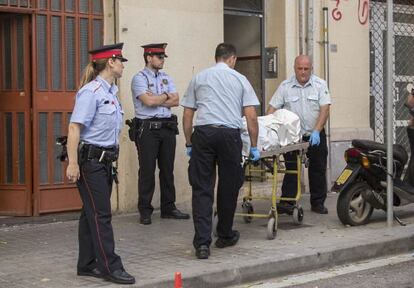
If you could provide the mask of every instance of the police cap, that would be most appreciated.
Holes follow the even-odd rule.
[[[119,59],[123,62],[129,61],[127,59],[122,56],[122,52],[123,44],[125,43],[115,43],[117,44],[105,45],[96,49],[92,50],[89,51],[92,57],[92,61],[99,59],[115,58]]]
[[[167,45],[167,43],[156,43],[154,44],[149,44],[141,46],[143,49],[144,47],[144,54],[145,54],[154,55],[152,54],[159,55],[165,55],[163,56],[168,57],[165,53],[165,49]]]

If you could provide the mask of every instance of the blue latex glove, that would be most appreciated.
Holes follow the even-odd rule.
[[[255,162],[259,160],[260,160],[260,153],[258,149],[256,148],[258,147],[251,147],[250,150],[250,158],[249,156],[250,160],[251,160]]]
[[[318,146],[320,143],[320,132],[316,130],[315,130],[311,133],[309,143],[310,141],[311,146],[316,146],[314,145]]]
[[[192,146],[186,146],[186,153],[188,157],[191,157],[192,151]]]

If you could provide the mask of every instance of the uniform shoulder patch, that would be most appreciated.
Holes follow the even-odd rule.
[[[88,90],[94,92],[95,92],[100,88],[102,84],[98,81],[96,80],[94,80],[90,82],[83,87],[82,86],[82,90]]]
[[[97,85],[93,91],[94,92],[96,92],[101,86],[101,84],[98,85],[98,87]]]

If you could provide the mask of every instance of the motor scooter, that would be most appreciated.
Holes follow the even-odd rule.
[[[352,140],[352,147],[345,151],[344,156],[346,162],[346,166],[335,182],[331,190],[339,193],[337,201],[337,213],[340,220],[344,225],[358,226],[368,223],[373,212],[373,209],[380,209],[386,211],[387,207],[387,164],[386,145],[381,143],[368,140]],[[398,207],[414,202],[414,161],[413,157],[414,147],[414,127],[407,127],[407,135],[409,140],[410,150],[410,158],[402,145],[396,144],[393,145],[393,205]],[[398,217],[394,215],[394,219],[403,226],[404,224]],[[408,166],[406,170],[404,168],[408,160]]]

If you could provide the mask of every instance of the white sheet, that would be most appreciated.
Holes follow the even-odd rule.
[[[258,147],[259,151],[271,151],[281,146],[285,146],[291,144],[300,142],[300,121],[298,116],[294,113],[285,109],[278,109],[272,114],[258,117],[259,131],[257,148]],[[246,120],[243,116],[243,127],[241,131],[241,136],[243,144],[243,155],[248,157],[250,149],[250,138],[248,133]]]

